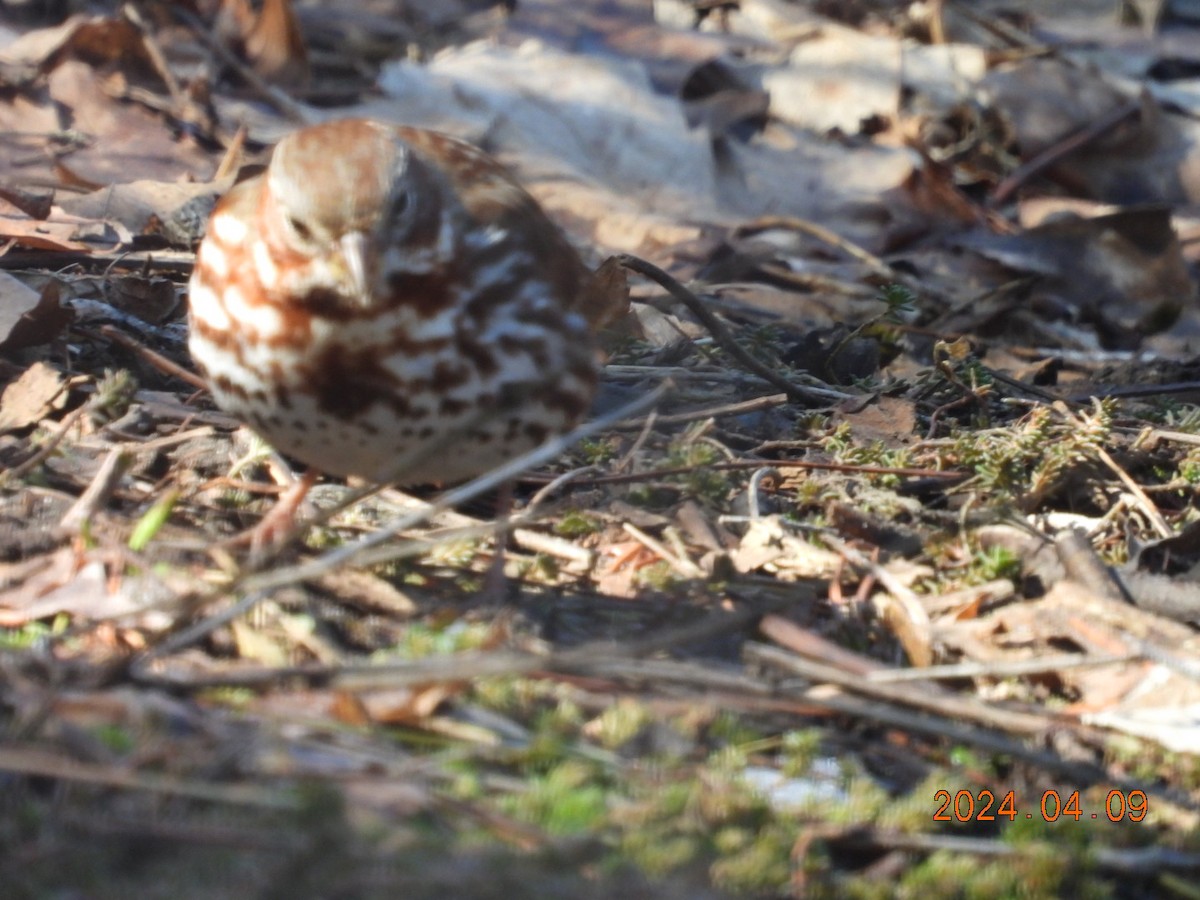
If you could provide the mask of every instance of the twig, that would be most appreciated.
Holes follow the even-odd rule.
[[[868,831],[857,830],[846,835],[846,843],[862,848],[889,849],[909,851],[961,853],[997,859],[1023,858],[1062,852],[1057,848],[1043,842],[1023,843],[1018,846],[999,839],[978,838],[955,835]],[[1096,847],[1089,845],[1087,855],[1098,867],[1131,875],[1152,876],[1161,874],[1165,871],[1200,872],[1200,854],[1158,846],[1135,848],[1113,847]]]
[[[811,661],[779,649],[761,644],[747,643],[744,652],[751,660],[767,664],[807,679],[836,685],[851,692],[909,707],[933,712],[946,717],[962,719],[1005,731],[1027,734],[1043,733],[1059,723],[1058,719],[1007,709],[998,709],[976,701],[914,687],[876,683],[865,680],[861,673],[850,673],[835,667]]]
[[[300,125],[312,124],[314,117],[307,108],[290,97],[284,92],[270,84],[249,67],[245,65],[208,30],[198,18],[177,4],[170,4],[168,8],[175,16],[197,35],[210,51],[219,57],[223,63],[232,69],[258,94],[265,100],[276,107],[286,118]]]
[[[513,532],[513,542],[523,549],[564,559],[589,569],[595,564],[596,552],[580,546],[570,541],[556,536],[522,528],[516,528]]]
[[[1066,572],[1067,576],[1091,594],[1102,599],[1108,603],[1120,605],[1129,602],[1126,588],[1113,574],[1107,565],[1101,560],[1082,529],[1070,528],[1057,535],[1054,542],[1058,557]]]
[[[967,473],[955,470],[940,470],[909,468],[898,468],[800,460],[738,460],[728,462],[707,464],[704,469],[714,471],[754,470],[763,467],[783,470],[790,469],[817,470],[869,475],[887,475],[899,477],[942,479],[948,481],[961,480],[967,477]],[[584,483],[588,485],[607,485],[656,480],[693,473],[696,466],[680,466],[634,473],[603,476],[587,479]]]
[[[919,597],[892,573],[833,535],[827,533],[820,536],[822,540],[856,567],[867,571],[883,585],[887,593],[882,617],[894,631],[910,660],[916,666],[923,667],[931,664],[933,659],[931,621]]]
[[[179,379],[198,390],[207,391],[207,386],[199,376],[181,366],[110,325],[102,325],[98,330],[99,334],[129,350],[139,357],[165,374]]]
[[[119,446],[110,449],[90,484],[60,520],[59,527],[68,532],[73,532],[94,515],[96,510],[104,506],[112,495],[132,460],[133,456],[126,447]]]
[[[775,394],[746,401],[720,405],[682,413],[657,415],[655,424],[669,425],[684,424],[704,419],[731,416],[737,416],[785,405],[790,402],[786,394]]]
[[[617,472],[622,472],[630,468],[642,448],[649,439],[657,422],[658,415],[657,410],[651,410],[641,424],[639,435],[622,457],[612,468]],[[637,423],[631,423],[631,427],[636,427]]]
[[[1055,144],[1047,148],[1016,169],[996,186],[989,201],[992,207],[1003,205],[1027,182],[1065,157],[1075,152],[1142,110],[1144,102],[1139,98],[1117,107],[1102,117]]]
[[[639,529],[631,523],[626,522],[622,524],[623,530],[637,541],[665,561],[682,577],[691,579],[704,578],[704,572],[688,559],[679,557],[666,548],[663,544]]]
[[[782,390],[794,401],[805,404],[822,405],[827,401],[815,392],[806,387],[793,383],[759,360],[739,345],[733,335],[717,316],[713,314],[697,296],[657,266],[630,254],[620,254],[615,257],[621,265],[656,282],[697,317],[719,345],[745,368]]]
[[[1171,537],[1173,533],[1171,528],[1146,493],[1111,456],[1103,447],[1096,447],[1095,451],[1098,457],[1118,478],[1135,499],[1137,508],[1142,511],[1161,538]]]
[[[27,474],[51,455],[66,436],[69,430],[74,426],[87,410],[87,405],[79,407],[66,416],[56,430],[37,452],[28,459],[8,471],[7,476],[13,478],[20,478]]]
[[[174,107],[173,114],[178,118],[182,118],[180,112],[186,106],[186,98],[151,29],[134,3],[122,4],[121,15],[135,27],[139,33],[148,56],[156,72],[163,82],[167,89]]]
[[[821,225],[812,221],[790,216],[764,216],[738,226],[733,232],[734,237],[750,235],[769,230],[782,229],[804,233],[840,250],[867,266],[878,277],[895,281],[901,277],[894,269],[883,260],[852,241]]]
[[[914,292],[933,297],[943,305],[950,301],[927,283],[923,283],[894,268],[884,260],[854,242],[815,222],[790,216],[764,216],[739,226],[733,235],[748,235],[771,229],[781,229],[792,230],[807,234],[841,251],[867,266],[871,273],[879,279],[889,282],[902,284]],[[772,277],[781,277],[803,288],[810,277],[804,274],[789,273],[785,270],[775,271],[773,267],[762,267],[771,273]],[[862,292],[855,292],[855,296],[863,296]]]
[[[759,617],[812,599],[812,589],[800,584],[789,595],[767,603],[744,606],[731,612],[712,612],[693,622],[621,643],[608,640],[592,641],[571,649],[543,655],[496,650],[463,652],[410,662],[296,666],[248,670],[244,668],[213,674],[196,675],[190,670],[183,678],[150,669],[148,663],[156,662],[168,651],[165,645],[135,663],[130,672],[136,680],[199,690],[219,686],[261,686],[299,677],[353,692],[497,676],[521,675],[536,671],[555,672],[584,672],[620,659],[627,660],[702,640],[748,626]],[[739,689],[766,693],[770,690],[757,679],[737,674]],[[172,649],[178,642],[171,640]]]
[[[297,809],[301,801],[291,792],[268,790],[253,784],[237,785],[219,784],[210,779],[202,781],[185,781],[176,776],[130,771],[123,766],[110,766],[81,762],[34,748],[15,746],[0,746],[0,770],[90,784],[129,789],[145,790],[166,795],[269,809],[292,811]]]
[[[892,683],[933,679],[991,678],[1008,678],[1076,668],[1087,668],[1130,663],[1143,659],[1142,653],[1134,652],[1123,654],[1102,655],[1086,654],[1058,654],[1031,659],[1007,661],[974,662],[931,666],[919,669],[893,669],[881,668],[870,672],[867,676],[871,681],[879,683]]]

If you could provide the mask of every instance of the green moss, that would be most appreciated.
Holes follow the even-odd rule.
[[[603,746],[610,749],[618,749],[641,733],[652,720],[652,716],[644,706],[632,699],[622,698],[602,713],[594,722],[595,729],[593,733],[594,738]]]
[[[638,569],[634,581],[639,585],[657,591],[668,592],[682,580],[679,574],[667,561],[659,561]]]
[[[976,550],[966,578],[961,582],[965,586],[984,583],[1000,579],[1017,580],[1021,576],[1022,560],[1008,548],[998,546]]]
[[[564,538],[575,539],[599,532],[604,526],[599,519],[577,510],[573,510],[562,516],[554,525],[554,533]]]
[[[796,777],[807,773],[820,753],[824,737],[821,729],[812,728],[785,732],[781,740],[781,771],[785,776]]]
[[[532,824],[553,835],[569,835],[598,830],[604,823],[608,807],[605,788],[596,781],[596,774],[591,767],[577,760],[569,760],[560,763],[547,771],[544,775],[528,779],[525,791],[502,799],[501,807],[510,814]]]
[[[711,507],[719,509],[724,507],[733,488],[733,482],[728,473],[711,468],[714,463],[723,461],[725,457],[719,449],[708,442],[686,437],[670,445],[665,462],[667,468],[688,468],[688,473],[672,476],[672,480],[682,482],[687,494]]]
[[[742,717],[732,712],[722,711],[714,717],[708,728],[708,738],[713,742],[726,744],[745,745],[760,741],[764,736],[762,732],[755,728]]]
[[[115,753],[122,755],[130,753],[136,746],[136,741],[133,735],[126,729],[116,724],[104,724],[93,729],[92,733],[104,746]]]
[[[776,824],[756,830],[737,827],[724,828],[717,832],[714,842],[719,857],[712,865],[710,870],[713,882],[718,887],[738,893],[774,893],[779,891],[789,882],[792,867],[791,853],[796,841],[795,829]]]
[[[50,624],[40,621],[31,621],[15,628],[0,628],[0,649],[25,650],[35,647],[51,638],[64,633],[69,626],[71,620],[64,614],[58,614]]]
[[[602,465],[611,461],[616,458],[619,446],[616,440],[611,438],[585,438],[579,442],[577,449],[588,465]]]

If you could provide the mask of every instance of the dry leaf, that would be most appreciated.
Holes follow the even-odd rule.
[[[6,272],[0,271],[0,346],[7,344],[13,337],[13,332],[21,321],[31,315],[41,302],[42,296],[39,292],[29,287],[23,282]]]
[[[62,374],[47,364],[39,362],[29,367],[18,379],[7,386],[0,398],[0,433],[27,427],[40,421],[52,411],[64,408],[66,401],[66,380]]]
[[[435,683],[421,686],[364,692],[357,697],[373,723],[381,724],[401,724],[418,725],[426,721],[446,699],[462,693],[467,685],[452,683]]]
[[[736,570],[743,573],[764,569],[790,581],[812,578],[831,578],[842,568],[841,555],[816,546],[786,527],[779,516],[768,516],[752,521],[737,550],[731,551],[730,558]]]

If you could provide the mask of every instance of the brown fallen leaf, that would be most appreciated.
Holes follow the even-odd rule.
[[[403,724],[418,725],[429,719],[440,705],[452,697],[462,693],[466,687],[466,683],[433,683],[424,685],[366,692],[358,695],[358,699],[371,721],[377,724]]]
[[[0,215],[0,240],[28,248],[63,252],[90,253],[95,248],[75,239],[79,227],[77,223],[59,221],[37,220],[25,216],[7,215]]]
[[[272,83],[287,86],[299,86],[307,83],[310,75],[306,45],[291,0],[264,0],[260,11],[256,16],[246,0],[223,0],[218,13],[216,30],[220,37],[239,51],[256,73]]]
[[[912,440],[917,423],[915,404],[906,398],[878,396],[866,403],[860,398],[841,402],[835,408],[833,422],[848,424],[856,441],[865,444],[881,441],[892,447],[896,442],[906,443]]]
[[[59,371],[44,363],[38,362],[29,367],[18,379],[7,386],[0,398],[0,433],[27,427],[39,421],[53,410],[63,408],[66,401],[65,390],[67,381]]]
[[[1179,240],[1173,229],[1169,209],[1164,206],[1145,206],[1121,209],[1103,208],[1090,217],[1063,214],[1017,235],[999,235],[977,231],[960,239],[964,246],[1015,271],[1042,276],[1037,288],[1051,292],[1073,306],[1106,319],[1111,338],[1119,346],[1169,324],[1195,294],[1195,287],[1183,259]]]
[[[25,318],[33,314],[41,302],[43,295],[6,272],[0,272],[0,346],[4,346],[12,339],[14,331]]]

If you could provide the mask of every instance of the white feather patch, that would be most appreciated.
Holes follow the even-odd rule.
[[[278,268],[272,259],[266,245],[263,241],[256,241],[252,247],[252,253],[257,275],[260,282],[265,285],[275,285],[278,277]]]
[[[198,276],[194,276],[191,280],[189,286],[189,306],[191,315],[213,330],[225,331],[231,327],[231,321],[216,293]]]
[[[247,225],[239,218],[232,214],[217,214],[211,221],[209,226],[218,240],[226,244],[237,245],[243,242],[246,238],[248,231]]]
[[[241,289],[236,285],[231,285],[226,288],[223,296],[226,312],[232,320],[248,330],[256,332],[262,337],[267,338],[273,337],[281,331],[283,324],[281,316],[273,306],[265,303],[250,303]]]

